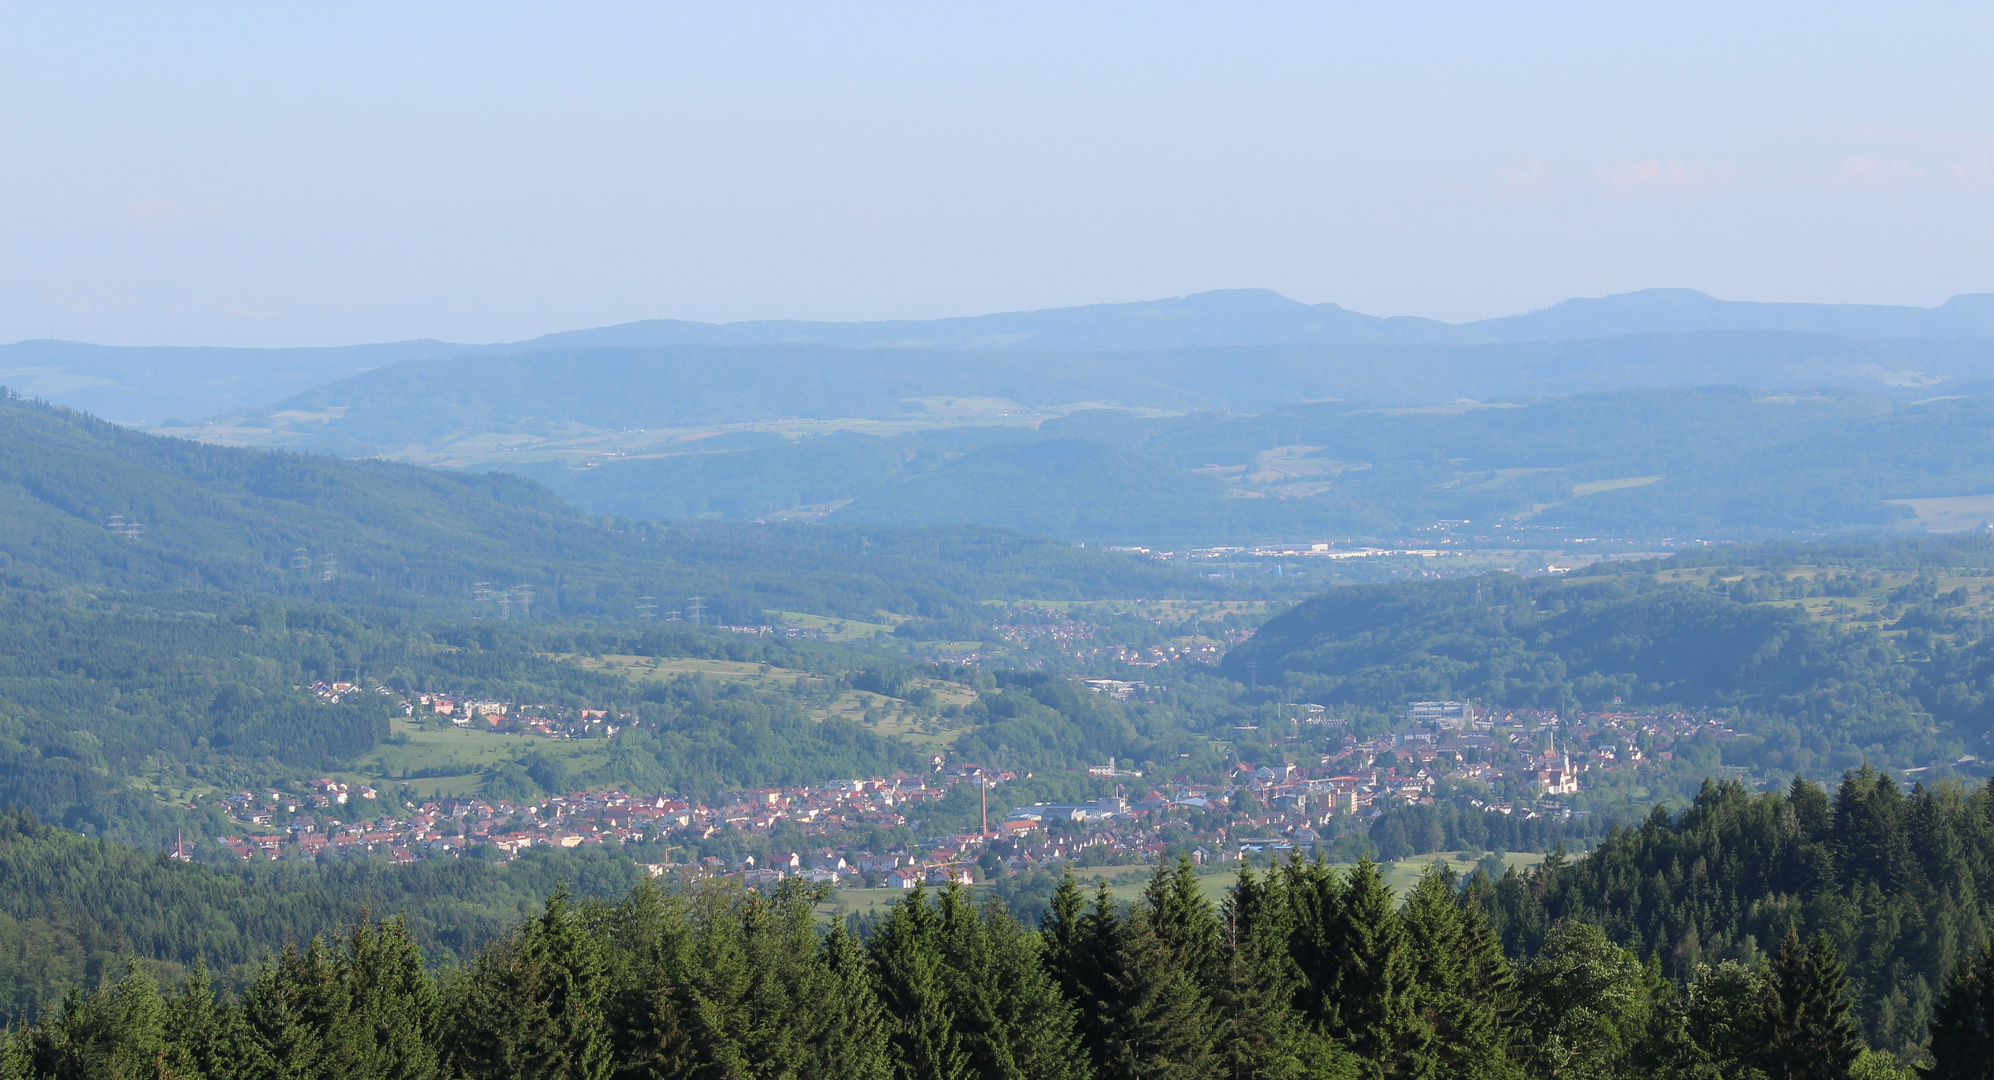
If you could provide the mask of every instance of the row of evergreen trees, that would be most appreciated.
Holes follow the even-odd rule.
[[[1585,921],[1560,921],[1529,960],[1506,959],[1473,888],[1436,865],[1400,904],[1368,860],[1347,872],[1302,862],[1243,878],[1214,905],[1188,862],[1162,868],[1131,905],[1065,879],[1038,930],[1021,925],[1000,902],[975,903],[963,889],[907,895],[864,941],[816,916],[823,892],[794,879],[765,894],[711,881],[674,891],[646,882],[619,903],[576,903],[561,889],[540,913],[463,964],[430,974],[401,920],[357,924],[341,941],[290,949],[238,997],[215,995],[203,973],[165,994],[137,961],[93,992],[80,991],[0,1044],[0,1078],[336,1078],[346,1079],[755,1077],[902,1080],[1479,1077],[1820,1078],[1900,1076],[1890,1058],[1867,1052],[1849,1010],[1840,961],[1825,936],[1804,944],[1791,934],[1766,965],[1704,964],[1678,983]],[[1994,1051],[1994,948],[1961,967],[1938,1005],[1931,1043],[1935,1077],[1987,1077]]]

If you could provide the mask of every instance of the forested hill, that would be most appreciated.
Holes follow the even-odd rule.
[[[67,410],[0,395],[0,583],[29,588],[80,586],[135,592],[216,588],[468,611],[477,583],[527,588],[537,611],[632,618],[640,596],[706,596],[710,612],[725,622],[758,622],[765,607],[874,618],[879,610],[939,617],[978,600],[1025,595],[1053,598],[1213,593],[1214,584],[1142,560],[987,528],[905,530],[707,523],[665,527],[589,520],[537,484],[500,473],[443,472],[390,463],[224,448],[146,435]]]
[[[563,881],[582,895],[608,897],[629,891],[643,872],[630,861],[592,852],[538,851],[507,867],[477,860],[428,860],[406,867],[359,861],[332,866],[270,862],[213,866],[184,863],[40,824],[23,811],[0,812],[0,816],[0,1015],[11,1024],[54,1004],[70,986],[93,984],[125,957],[137,957],[176,980],[203,962],[221,986],[245,987],[263,959],[322,934],[333,935],[364,913],[402,913],[425,951],[438,960],[467,955],[517,920],[532,904]]]
[[[1814,783],[1796,780],[1787,791],[1754,795],[1736,783],[1712,784],[1677,818],[1658,808],[1641,827],[1613,834],[1582,860],[1552,860],[1543,870],[1480,890],[1494,925],[1511,955],[1534,955],[1557,920],[1576,919],[1601,925],[1614,940],[1658,961],[1663,974],[1683,981],[1697,977],[1700,965],[1757,964],[1789,929],[1828,935],[1847,964],[1857,1011],[1874,1045],[1914,1058],[1947,977],[1994,930],[1994,800],[1985,786],[1968,792],[1949,785],[1905,791],[1888,776],[1866,769],[1845,775],[1833,800]]]
[[[1423,693],[1475,697],[1517,706],[1595,705],[1612,696],[1643,703],[1764,705],[1827,680],[1868,676],[1897,657],[1880,638],[1836,631],[1798,610],[1742,603],[1697,584],[1667,584],[1635,574],[1570,579],[1493,574],[1454,581],[1353,586],[1324,593],[1275,618],[1225,660],[1225,671],[1244,680],[1246,663],[1258,663],[1261,679],[1293,674],[1347,699],[1383,702]]]
[[[1272,620],[1224,659],[1223,670],[1233,678],[1277,686],[1286,699],[1395,708],[1410,698],[1472,698],[1497,707],[1580,710],[1612,707],[1713,710],[1736,730],[1704,762],[1820,775],[1863,764],[1927,765],[1979,746],[1990,725],[1983,684],[1994,649],[1987,636],[1985,586],[1938,588],[1932,572],[1897,590],[1893,606],[1862,621],[1836,611],[1834,593],[1854,594],[1868,571],[1817,565],[1778,572],[1649,564],[1597,567],[1594,573],[1524,579],[1502,574],[1450,581],[1353,586],[1318,595]],[[1833,564],[1829,552],[1810,549],[1807,557]]]

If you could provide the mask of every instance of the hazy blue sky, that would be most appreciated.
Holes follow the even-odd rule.
[[[49,336],[112,343],[325,344],[421,337],[485,342],[657,316],[699,319],[921,317],[1147,298],[1250,285],[1375,313],[1470,319],[1646,286],[1692,286],[1726,298],[1931,304],[1994,284],[1994,5],[1247,4],[217,5],[0,6],[0,341]]]

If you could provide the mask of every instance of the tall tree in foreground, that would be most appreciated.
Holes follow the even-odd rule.
[[[921,888],[902,899],[869,944],[877,965],[879,984],[904,1077],[959,1076],[981,1080],[1008,1080],[1015,1077],[1079,1080],[1087,1075],[1087,1057],[1075,1032],[1075,1012],[1041,962],[1038,938],[1021,926],[999,900],[978,907],[960,885],[951,885],[931,904]]]
[[[1332,981],[1325,994],[1336,1002],[1327,1030],[1355,1052],[1377,1076],[1402,1073],[1404,1060],[1420,1052],[1423,1039],[1413,1020],[1414,959],[1392,893],[1376,864],[1366,857],[1348,871],[1337,909],[1327,921]]]
[[[1633,953],[1610,942],[1598,927],[1577,921],[1563,921],[1552,927],[1541,954],[1521,967],[1517,1040],[1519,1055],[1533,1076],[1568,1079],[1623,1076],[1631,1065],[1636,1045],[1645,1032],[1651,1001],[1647,974]]]
[[[1456,875],[1442,864],[1435,863],[1409,894],[1399,913],[1411,962],[1406,1040],[1398,1053],[1402,1075],[1418,1077],[1506,1077],[1516,1072],[1506,1053],[1506,1027],[1512,1005],[1512,974],[1479,907],[1461,896]]]
[[[1796,933],[1790,930],[1771,968],[1765,992],[1760,1066],[1772,1080],[1844,1080],[1863,1050],[1863,1042],[1850,1017],[1842,966],[1828,937],[1819,933],[1803,948]]]
[[[1078,886],[1068,877],[1060,886],[1042,924],[1047,970],[1077,1008],[1077,1030],[1099,1080],[1189,1080],[1211,1076],[1217,1067],[1218,1020],[1196,967],[1216,944],[1216,919],[1204,897],[1186,898],[1169,867],[1161,867],[1140,904],[1124,910],[1102,885],[1083,911]]]
[[[1230,1080],[1346,1080],[1360,1075],[1359,1064],[1349,1051],[1305,1019],[1293,1006],[1303,980],[1289,950],[1291,909],[1278,871],[1262,878],[1244,868],[1222,906],[1220,959],[1211,992],[1219,1023],[1218,1041],[1219,1075]]]
[[[606,1080],[612,1069],[611,1039],[606,1014],[611,988],[604,942],[587,924],[563,886],[548,901],[542,915],[478,956],[460,985],[465,993],[456,1004],[455,1026],[449,1045],[457,1067],[472,1080]]]
[[[1934,1080],[1994,1080],[1994,938],[1954,970],[1936,1006],[1930,1028],[1930,1052],[1934,1061],[1926,1074]]]

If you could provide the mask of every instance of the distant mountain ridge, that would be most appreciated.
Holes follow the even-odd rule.
[[[258,431],[250,443],[362,456],[400,453],[417,446],[436,449],[485,432],[553,436],[577,424],[610,431],[807,419],[938,420],[932,404],[954,397],[1009,401],[1033,410],[1090,402],[1169,411],[1260,412],[1303,401],[1340,400],[1390,407],[1497,401],[1644,387],[1730,385],[1799,389],[1833,386],[1880,390],[1911,400],[1972,391],[1958,388],[1994,377],[1994,339],[1899,339],[1880,341],[1793,332],[1716,330],[1563,341],[1470,345],[1264,345],[1111,352],[976,352],[915,348],[842,348],[819,345],[708,345],[559,347],[536,351],[403,362],[314,388],[199,436],[227,441]]]
[[[260,406],[362,372],[404,361],[612,347],[781,345],[860,349],[925,349],[956,352],[1097,352],[1289,345],[1460,345],[1566,341],[1654,333],[1726,330],[1805,332],[1861,338],[1994,338],[1994,294],[1962,294],[1935,308],[1726,301],[1689,289],[1654,289],[1597,298],[1575,299],[1520,315],[1456,324],[1415,317],[1376,317],[1328,303],[1306,304],[1264,289],[1233,289],[1137,303],[1106,304],[939,319],[862,322],[758,321],[718,324],[673,320],[652,320],[551,334],[521,342],[475,345],[428,340],[310,349],[243,349],[200,347],[122,347],[42,340],[0,346],[0,385],[122,421],[156,426],[167,417],[197,418]]]
[[[1598,298],[1573,299],[1533,312],[1460,324],[1410,316],[1376,317],[1327,303],[1309,305],[1263,289],[1214,290],[1179,298],[918,321],[840,322],[761,321],[720,324],[656,320],[551,335],[491,350],[514,351],[561,347],[763,344],[812,344],[856,348],[912,347],[966,351],[1095,351],[1287,344],[1500,344],[1718,329],[1814,332],[1869,338],[1994,336],[1994,294],[1961,295],[1936,308],[1724,301],[1691,289],[1652,289]]]

